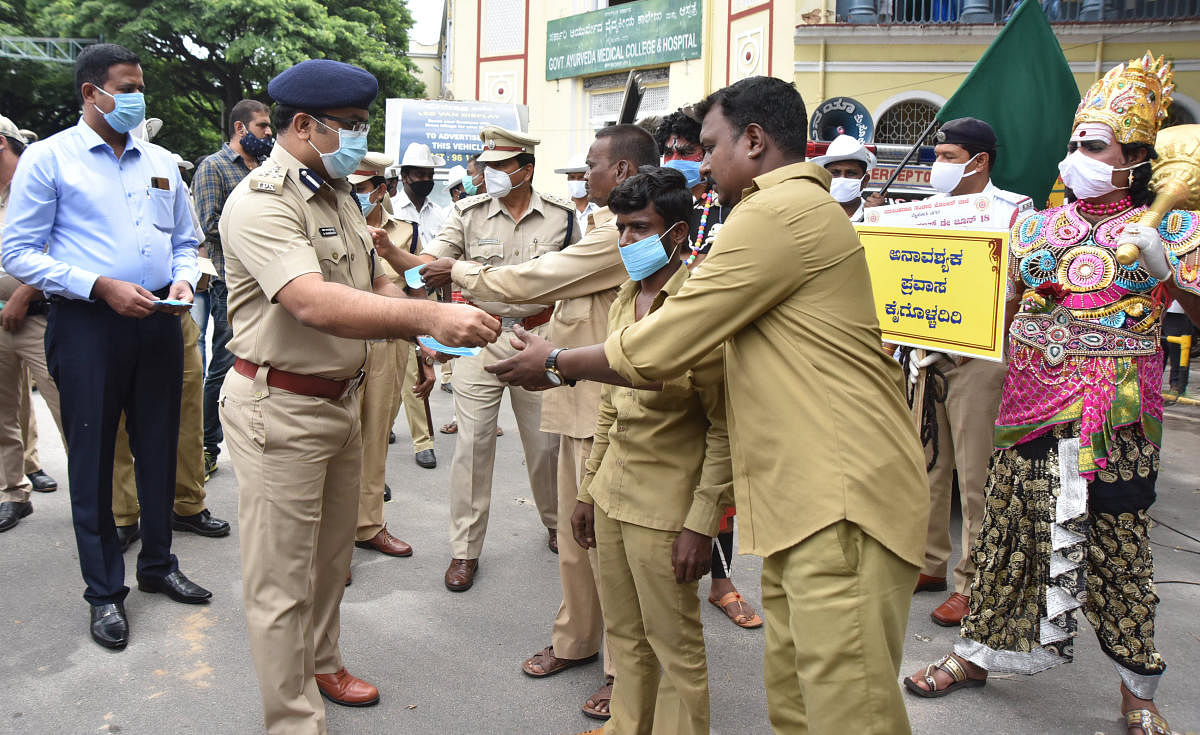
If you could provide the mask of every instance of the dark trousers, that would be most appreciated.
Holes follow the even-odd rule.
[[[222,384],[227,373],[234,361],[234,355],[227,350],[226,346],[232,336],[232,331],[227,320],[227,288],[223,280],[214,279],[210,282],[209,293],[210,322],[212,326],[212,347],[205,378],[203,402],[204,444],[205,450],[214,455],[219,454],[219,445],[223,439],[223,432],[220,420],[218,404]]]
[[[1162,343],[1167,359],[1166,361],[1170,369],[1169,382],[1171,389],[1179,393],[1185,392],[1188,386],[1189,378],[1189,369],[1181,366],[1181,345],[1169,342],[1164,339]],[[1164,315],[1163,324],[1163,335],[1177,337],[1192,334],[1193,326],[1189,318],[1186,314],[1168,312]]]
[[[112,512],[112,489],[114,446],[120,417],[124,412],[129,442],[135,462],[137,493],[141,511],[142,540],[137,562],[138,576],[162,577],[178,569],[177,560],[171,552],[171,518],[174,495],[183,361],[180,317],[160,312],[139,320],[118,315],[105,304],[57,299],[50,307],[45,338],[48,369],[60,390],[63,426],[69,448],[68,469],[73,521],[82,575],[86,584],[85,599],[94,605],[123,601],[129,590],[124,584],[125,567]]]

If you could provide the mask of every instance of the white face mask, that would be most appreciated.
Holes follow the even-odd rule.
[[[830,187],[830,192],[834,199],[840,203],[847,203],[855,200],[861,198],[861,194],[862,182],[861,178],[838,177],[832,179]]]
[[[948,194],[957,188],[963,178],[978,173],[978,169],[964,175],[965,168],[979,155],[977,154],[964,163],[955,163],[939,161],[932,164],[930,175],[930,182],[933,189],[941,194]]]
[[[484,178],[488,195],[497,199],[502,198],[508,194],[515,188],[511,179],[511,174],[509,174],[489,166],[484,169]]]
[[[1115,171],[1129,171],[1148,162],[1144,162],[1123,168],[1116,168],[1104,162],[1085,155],[1080,148],[1059,162],[1059,171],[1064,184],[1080,199],[1089,199],[1103,196],[1121,188],[1112,183],[1112,176]]]
[[[573,199],[585,198],[588,193],[587,186],[587,182],[583,180],[569,180],[567,184],[569,196]]]

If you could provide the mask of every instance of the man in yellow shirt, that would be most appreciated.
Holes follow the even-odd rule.
[[[605,344],[548,354],[548,344],[519,331],[525,352],[488,368],[502,379],[529,387],[552,384],[546,376],[643,385],[680,376],[723,344],[734,487],[741,528],[740,551],[764,556],[762,585],[766,624],[765,680],[771,724],[776,732],[908,733],[910,728],[897,682],[912,591],[923,557],[928,508],[923,456],[904,401],[900,366],[878,349],[881,340],[865,256],[846,215],[828,193],[829,172],[804,160],[806,114],[802,99],[791,84],[769,77],[751,77],[712,94],[696,108],[702,118],[703,173],[714,179],[721,201],[736,204],[707,260],[659,310],[611,335]]]

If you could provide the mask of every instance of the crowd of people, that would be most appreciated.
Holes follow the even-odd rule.
[[[581,710],[618,734],[709,732],[709,674],[700,619],[699,580],[712,574],[707,600],[742,629],[766,626],[765,684],[771,729],[777,732],[909,733],[905,691],[920,699],[984,685],[989,672],[1035,673],[1071,659],[1077,611],[1094,627],[1120,678],[1121,710],[1130,734],[1159,735],[1171,731],[1152,700],[1166,665],[1153,640],[1156,597],[1146,511],[1154,500],[1162,432],[1163,343],[1177,316],[1200,322],[1200,213],[1174,209],[1158,226],[1139,223],[1154,195],[1149,188],[1154,142],[1172,96],[1170,65],[1149,55],[1114,68],[1082,98],[1060,169],[1070,200],[1053,209],[996,187],[989,176],[1003,143],[985,120],[964,118],[943,123],[931,177],[938,198],[983,195],[1011,230],[1006,322],[1012,325],[1005,364],[883,344],[857,221],[885,199],[868,191],[874,154],[845,135],[806,162],[805,102],[791,84],[769,77],[749,77],[648,126],[612,124],[563,173],[566,198],[533,188],[538,138],[486,126],[478,153],[448,172],[449,208],[433,200],[437,171],[447,167],[426,144],[413,143],[399,159],[367,149],[378,82],[366,69],[324,58],[297,63],[270,81],[272,106],[244,99],[229,111],[230,139],[192,167],[151,141],[139,57],[119,45],[95,44],[81,51],[74,69],[82,113],[79,124],[35,143],[36,136],[0,116],[0,531],[11,531],[34,510],[31,491],[52,492],[58,487],[39,467],[31,385],[44,397],[64,439],[73,521],[92,637],[101,647],[122,650],[129,642],[124,553],[139,538],[136,578],[140,590],[203,605],[213,596],[181,571],[172,531],[216,537],[231,533],[206,507],[204,485],[224,448],[237,476],[242,602],[268,733],[326,733],[324,699],[347,707],[379,702],[379,689],[346,669],[339,647],[341,601],[355,546],[398,558],[414,553],[385,523],[386,455],[402,407],[412,436],[414,463],[436,467],[428,399],[442,367],[442,386],[453,394],[456,435],[448,492],[450,553],[443,586],[466,593],[480,573],[491,502],[500,402],[507,392],[517,423],[530,487],[550,550],[557,554],[562,596],[546,646],[519,663],[528,677],[546,677],[602,658],[603,681],[581,696]],[[962,558],[953,569],[953,592],[932,613],[934,623],[962,628],[954,652],[900,680],[901,653],[913,594],[950,589],[950,504],[956,486],[963,509]],[[732,580],[734,523],[741,552],[763,557],[761,617]],[[930,406],[912,405],[908,383],[923,385]],[[1122,265],[1118,248],[1137,247],[1137,260]],[[927,431],[914,428],[913,412],[927,415]]]

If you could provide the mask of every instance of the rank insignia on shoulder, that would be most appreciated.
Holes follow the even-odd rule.
[[[259,191],[277,193],[281,193],[287,170],[274,164],[267,164],[254,171],[250,176],[249,188],[253,191]]]
[[[335,227],[319,227],[319,234],[324,237],[335,237],[338,233]]]
[[[574,203],[561,198],[555,195],[538,192],[538,195],[546,202],[564,209],[571,211],[575,211]]]
[[[318,190],[324,182],[323,178],[310,169],[306,168],[302,168],[298,170],[298,174],[301,181],[303,183],[314,192]]]
[[[474,207],[489,201],[490,197],[485,193],[480,193],[462,199],[455,203],[455,208],[460,212],[464,212]]]

